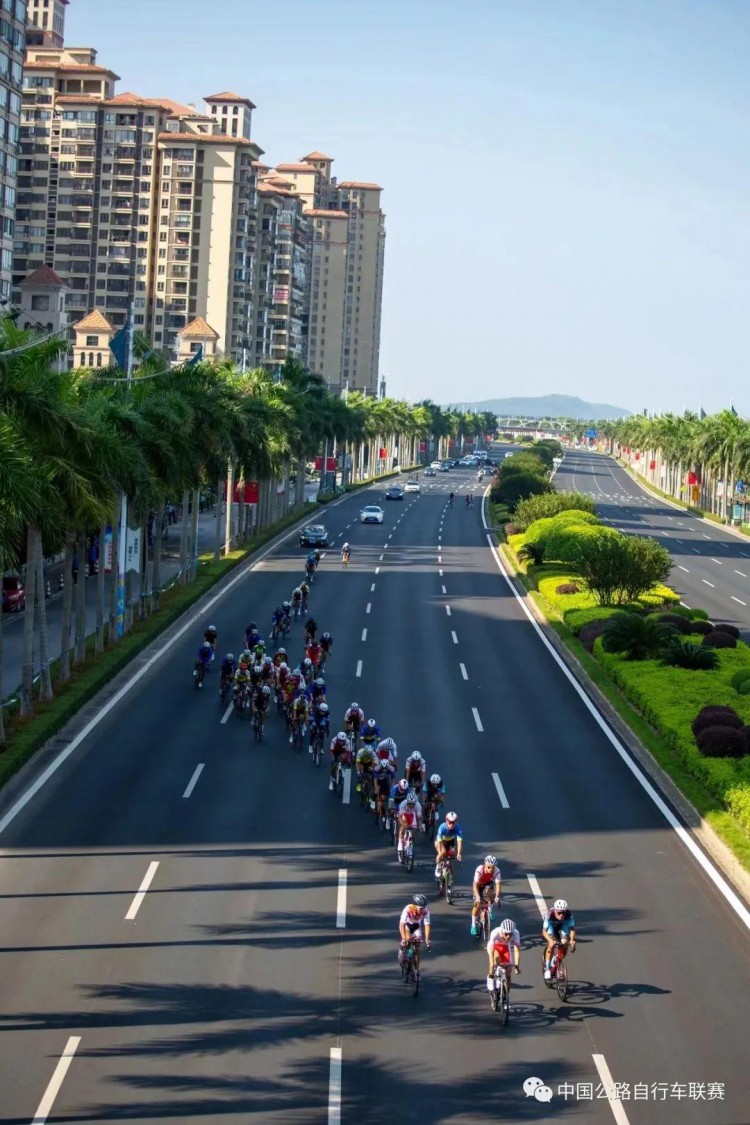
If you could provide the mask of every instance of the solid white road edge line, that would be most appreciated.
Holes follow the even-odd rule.
[[[226,724],[232,711],[234,704],[230,703],[220,721],[221,724]]]
[[[492,776],[501,804],[503,808],[509,808],[509,803],[500,779],[497,773],[493,772]]]
[[[539,638],[617,753],[688,850],[704,871],[745,926],[750,931],[750,912],[729,884],[698,846],[687,829],[683,826],[636,762],[632,758],[546,637],[513,584],[495,548],[491,535],[487,533],[487,539],[492,555],[504,579]],[[482,509],[483,524],[487,528],[483,504]]]
[[[472,712],[478,732],[483,732],[484,730],[478,710],[476,707],[472,707]]]
[[[461,671],[462,676],[464,680],[468,680],[468,676],[467,671],[463,663],[459,663],[459,667]]]
[[[615,1090],[615,1084],[604,1056],[600,1054],[591,1054],[601,1081],[607,1095],[607,1100],[617,1125],[628,1125],[628,1118],[621,1101]]]
[[[149,866],[146,873],[126,915],[125,920],[130,921],[134,921],[159,866],[159,861],[152,861]]]
[[[362,673],[363,662],[360,658],[357,663],[356,673],[356,677],[361,677]]]
[[[542,919],[546,919],[547,910],[547,906],[537,879],[535,874],[527,873],[527,878],[534,898]]]
[[[204,768],[205,764],[201,763],[196,768],[191,778],[183,795],[183,799],[188,799],[191,795]]]
[[[47,1120],[77,1049],[81,1041],[81,1037],[75,1036],[70,1036],[60,1057],[32,1121],[31,1125],[43,1125]]]
[[[337,903],[336,914],[336,928],[346,928],[347,881],[347,869],[339,869],[338,878]]]
[[[328,1119],[328,1125],[340,1125],[341,1119],[342,1079],[342,1047],[330,1048],[329,1078]]]

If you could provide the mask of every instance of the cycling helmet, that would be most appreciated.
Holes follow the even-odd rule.
[[[418,751],[414,751],[408,756],[407,762],[423,762],[424,760],[420,752]]]
[[[499,928],[501,933],[506,934],[511,934],[515,930],[516,926],[514,921],[506,917],[500,924]]]
[[[225,661],[232,662],[234,662],[234,655],[231,653],[227,653],[225,657]]]
[[[484,860],[484,865],[489,866],[495,866],[497,862],[496,856],[492,855],[487,855]]]
[[[322,716],[328,714],[329,710],[328,704],[322,702],[319,706],[319,712]]]
[[[446,814],[445,819],[446,824],[450,826],[455,825],[458,819],[457,814],[451,811]]]
[[[350,710],[353,711],[358,711],[359,707],[358,703],[354,702],[350,705]]]
[[[427,908],[427,898],[422,894],[415,894],[412,899],[412,904],[417,906],[423,909]]]
[[[302,590],[298,587],[293,590],[293,594],[296,595],[301,595]]]
[[[311,667],[312,666],[312,662],[311,658],[307,657],[303,659],[303,667],[307,669]]]
[[[297,676],[301,675],[301,670],[299,665],[297,665],[293,670],[292,675]]]
[[[346,735],[344,731],[339,731],[336,737],[338,741],[346,741],[347,736]]]
[[[272,666],[273,662],[272,658],[269,654],[265,654],[263,661],[264,666]]]
[[[370,730],[374,730],[375,729],[377,725],[376,721],[372,718],[370,718],[367,722],[367,726]]]
[[[407,794],[406,800],[409,805],[414,805],[417,801],[417,793],[413,790],[409,790]]]
[[[391,753],[395,754],[397,749],[395,741],[391,737],[388,737],[381,742],[381,747],[385,748]]]
[[[553,908],[556,911],[564,911],[568,910],[568,904],[566,900],[562,899],[559,899],[555,901]]]
[[[212,646],[210,642],[206,640],[205,642],[204,640],[203,645],[202,644],[203,649],[212,649]]]
[[[430,783],[434,786],[438,786],[443,782],[439,774],[436,773],[430,776]]]
[[[291,603],[289,600],[285,600],[282,604],[282,608],[285,610],[289,610],[291,607]]]
[[[348,542],[345,542],[343,545],[342,550],[349,550],[350,548],[350,546]]]
[[[211,625],[206,629],[207,634],[208,633],[216,634],[217,630],[215,626]]]
[[[265,697],[270,696],[271,690],[269,686],[265,684],[262,688],[262,693]]]
[[[408,783],[405,778],[398,782],[398,787],[401,793],[403,794],[407,793],[408,789]]]
[[[325,681],[323,677],[319,676],[318,676],[315,681],[316,686],[320,687],[324,687],[325,685]]]
[[[279,667],[279,671],[283,671],[288,672],[289,668],[287,662],[283,660],[283,661],[280,662]]]
[[[330,632],[327,631],[322,634],[321,639],[321,640],[326,641],[332,641],[332,636]]]
[[[286,657],[287,653],[285,648],[281,647],[279,647],[276,654],[277,656]]]

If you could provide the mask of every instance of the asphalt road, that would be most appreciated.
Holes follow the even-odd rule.
[[[734,623],[746,633],[750,633],[750,541],[667,503],[646,491],[612,458],[580,450],[567,451],[554,479],[558,489],[572,489],[593,496],[603,520],[626,532],[659,538],[675,560],[670,582],[689,606],[705,608],[712,620]]]
[[[397,917],[413,890],[434,895],[431,852],[420,843],[414,872],[408,876],[358,805],[340,803],[328,792],[325,771],[290,749],[274,716],[266,743],[254,746],[249,723],[222,717],[213,674],[201,694],[192,690],[192,654],[207,618],[180,640],[0,833],[0,1125],[34,1122],[254,1122],[478,1125],[499,1120],[738,1125],[748,1121],[746,1002],[750,987],[747,928],[679,839],[542,645],[497,569],[478,511],[445,507],[448,490],[476,488],[472,474],[457,471],[426,481],[423,496],[386,504],[383,527],[357,523],[362,496],[347,498],[324,513],[334,541],[314,584],[312,610],[336,640],[328,677],[334,716],[356,699],[398,741],[400,761],[416,746],[448,781],[448,800],[465,826],[465,858],[453,906],[434,900],[432,951],[423,958],[423,988],[417,1001],[403,991],[396,965]],[[501,1029],[484,990],[485,956],[469,936],[470,873],[488,850],[498,853],[505,883],[501,916],[513,916],[523,935],[522,973],[513,988],[511,1024]],[[263,621],[300,576],[302,556],[293,537],[275,548],[210,611],[223,647],[236,647],[250,617]],[[581,944],[568,963],[575,986],[566,1005],[542,985],[539,960],[540,905],[564,894],[576,913]],[[630,1098],[614,1103],[596,1094],[605,1074],[630,1085]],[[525,1096],[523,1082],[540,1077],[554,1092],[548,1105]],[[335,548],[346,538],[353,546],[351,567],[342,571]],[[723,1098],[709,1097],[709,1083],[723,1084]]]

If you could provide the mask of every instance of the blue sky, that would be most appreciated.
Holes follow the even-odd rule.
[[[255,101],[254,132],[270,163],[294,159],[315,148],[334,156],[338,177],[382,183],[387,235],[381,366],[391,395],[452,401],[518,394],[570,393],[635,409],[722,408],[732,400],[741,413],[750,414],[750,6],[745,0],[346,0],[286,0],[282,6],[245,0],[129,0],[125,7],[102,0],[70,0],[66,39],[72,45],[95,45],[101,61],[123,76],[119,88],[191,102],[229,87]]]

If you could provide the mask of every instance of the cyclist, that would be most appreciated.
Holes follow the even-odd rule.
[[[348,566],[350,560],[351,554],[351,548],[349,543],[345,542],[342,547],[341,555],[342,561],[345,566]]]
[[[411,788],[406,797],[398,807],[399,829],[397,847],[399,858],[403,853],[403,837],[405,829],[423,828],[422,809],[419,803],[417,793]]]
[[[303,660],[301,665],[305,688],[311,684],[314,678],[315,670],[313,663],[310,657],[306,656]]]
[[[298,617],[301,612],[302,602],[302,593],[300,587],[295,587],[292,593],[291,603],[294,617]]]
[[[306,655],[312,662],[314,669],[316,672],[322,656],[322,649],[319,643],[313,639],[307,646],[305,651]]]
[[[373,769],[373,779],[375,800],[380,802],[381,813],[387,813],[389,799],[395,768],[389,758],[381,759],[377,757]]]
[[[576,947],[575,920],[566,900],[558,899],[547,913],[543,925],[542,934],[547,944],[545,959],[544,979],[548,981],[552,979],[551,962],[556,943],[560,945],[560,960],[566,955],[568,945],[573,952]]]
[[[291,724],[289,742],[292,743],[300,726],[308,722],[310,712],[307,697],[304,695],[298,695],[294,700],[292,705]]]
[[[301,604],[302,613],[306,613],[308,608],[308,600],[310,592],[310,588],[307,582],[303,581],[300,585],[300,589],[302,594],[302,606]]]
[[[446,859],[450,859],[455,855],[458,862],[462,861],[463,833],[456,812],[448,812],[443,823],[438,828],[435,839],[436,861],[435,877],[439,878],[440,873],[439,869],[442,861]]]
[[[214,657],[214,651],[210,641],[204,640],[201,644],[197,652],[197,657],[195,663],[196,674],[200,672],[201,676],[198,681],[199,688],[202,688],[202,678],[207,671],[211,661]]]
[[[298,686],[297,681],[293,673],[289,671],[282,685],[282,690],[284,705],[289,719],[291,719],[291,707],[297,694]]]
[[[315,641],[317,634],[317,620],[313,617],[309,617],[305,624],[304,631],[304,637],[305,645]]]
[[[356,791],[361,792],[365,774],[372,779],[375,768],[379,760],[373,748],[369,745],[363,744],[358,751],[356,756],[355,765],[357,773],[357,782]]]
[[[408,791],[408,782],[402,779],[392,786],[389,796],[388,805],[388,811],[396,817],[398,816],[397,810],[406,798]],[[390,817],[387,823],[387,827],[390,828]]]
[[[440,809],[445,797],[445,787],[440,774],[434,773],[429,779],[425,788],[424,801],[426,817],[429,806],[434,809],[436,822],[439,819]]]
[[[233,691],[236,704],[241,701],[250,688],[250,684],[249,665],[241,658],[234,677],[234,686]]]
[[[261,662],[265,654],[265,642],[261,639],[253,646],[252,653],[256,663]]]
[[[483,863],[476,868],[473,881],[473,887],[474,903],[472,909],[471,934],[476,937],[478,930],[478,918],[485,891],[489,890],[490,896],[487,900],[490,905],[490,919],[491,921],[493,903],[499,906],[501,895],[501,874],[495,855],[487,855]]]
[[[266,685],[260,685],[253,691],[252,702],[252,712],[253,716],[258,715],[262,717],[266,716],[268,710],[270,699],[270,688]]]
[[[233,653],[227,653],[223,659],[220,668],[220,694],[224,689],[234,678],[237,666]]]
[[[215,626],[211,625],[205,631],[204,636],[204,640],[210,643],[214,652],[215,652],[218,634],[218,632]]]
[[[392,765],[395,771],[397,767],[397,745],[393,739],[389,737],[380,741],[377,746],[376,751],[379,759],[384,760],[388,760]]]
[[[314,704],[325,700],[327,692],[327,687],[325,681],[322,676],[318,676],[313,682],[311,686],[311,700]]]
[[[272,658],[275,668],[278,669],[283,663],[286,664],[288,656],[286,649],[283,647],[279,647]]]
[[[292,613],[292,605],[290,600],[287,599],[281,603],[285,614],[284,627],[284,631],[288,632],[291,627]]]
[[[333,639],[330,632],[326,631],[321,635],[320,642],[323,657],[326,662],[331,658],[332,654]]]
[[[520,934],[513,920],[505,919],[495,928],[490,933],[486,948],[488,955],[488,964],[487,987],[490,992],[494,991],[494,971],[497,965],[502,965],[505,969],[510,988],[510,969],[514,969],[516,974],[520,974]]]
[[[454,492],[449,493],[449,506],[452,508],[454,505]]]
[[[417,893],[402,911],[399,923],[400,943],[398,957],[399,965],[405,960],[405,951],[409,942],[415,942],[415,969],[419,968],[419,944],[424,936],[427,948],[430,949],[431,921],[430,914],[426,897]]]
[[[470,494],[467,493],[465,497],[465,505],[466,509],[469,509],[471,504],[471,498]]]
[[[272,613],[272,639],[277,639],[282,630],[284,617],[285,616],[283,608],[280,604]]]
[[[362,741],[368,746],[375,747],[381,738],[381,731],[376,721],[371,717],[366,723],[362,735]]]
[[[247,650],[251,650],[257,642],[261,639],[257,624],[253,621],[245,628],[245,646]]]
[[[352,734],[357,735],[365,719],[364,713],[357,703],[353,702],[345,713],[344,718],[344,728],[347,734]]]
[[[328,704],[320,698],[313,706],[310,717],[310,743],[309,752],[312,753],[312,743],[317,732],[320,732],[321,737],[324,741],[330,733],[330,720]]]
[[[317,548],[313,550],[313,555],[317,564],[319,563],[322,557],[322,553],[321,549]]]
[[[404,776],[410,787],[419,793],[424,785],[426,770],[426,762],[420,752],[414,751],[408,757],[405,764],[405,771]]]
[[[349,764],[351,753],[351,745],[347,736],[344,731],[339,731],[332,741],[329,748],[329,753],[332,759],[332,763],[330,771],[329,787],[330,791],[334,789],[334,782],[337,770],[337,765],[340,760],[342,765]]]
[[[305,569],[306,575],[309,581],[312,581],[317,567],[317,563],[314,554],[310,554],[306,560]]]
[[[261,666],[261,680],[263,684],[268,684],[269,686],[275,682],[275,667],[272,659],[270,655],[266,655],[263,660]]]

